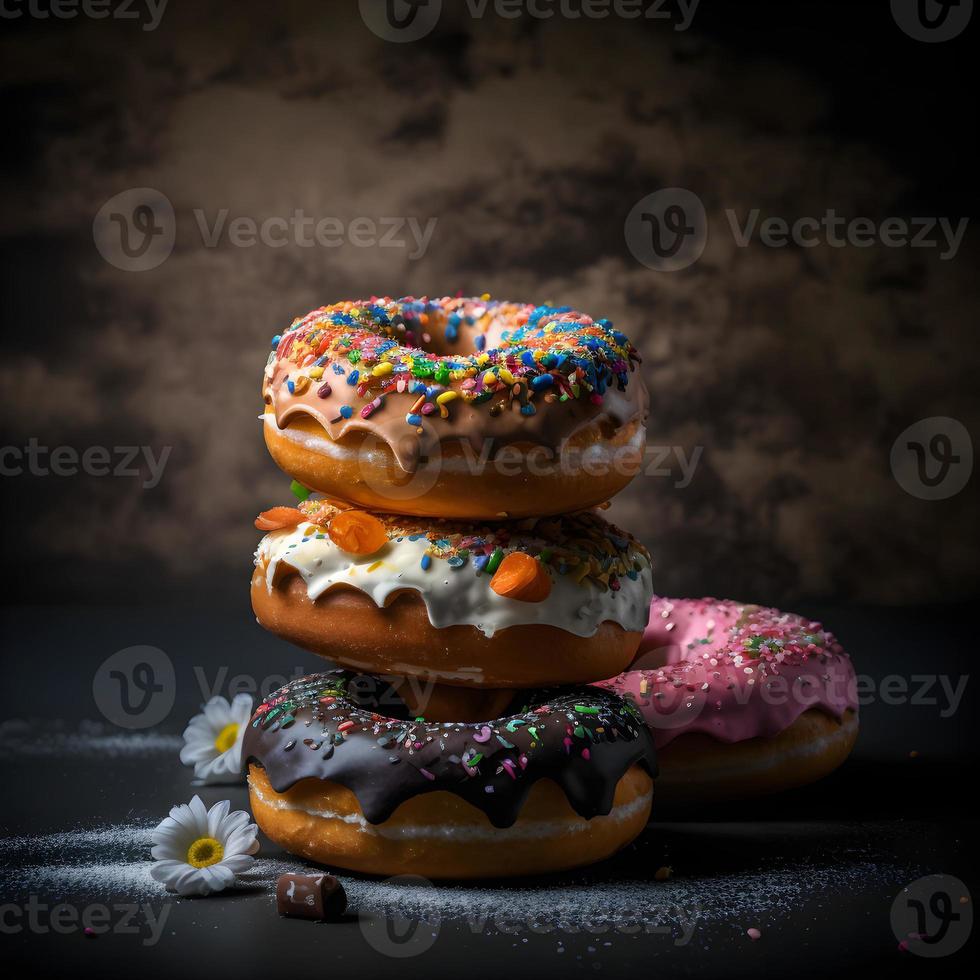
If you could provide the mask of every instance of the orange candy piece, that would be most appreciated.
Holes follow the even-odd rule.
[[[294,527],[307,519],[296,507],[278,506],[262,512],[255,520],[254,524],[257,529],[263,531],[270,531]]]
[[[542,563],[530,555],[520,552],[512,552],[504,558],[491,579],[490,586],[492,590],[503,597],[529,602],[540,602],[548,597],[552,588],[552,580]]]
[[[358,555],[369,555],[381,549],[388,541],[387,533],[384,525],[379,519],[364,511],[351,510],[342,512],[333,518],[327,528],[327,532],[331,540],[342,550],[348,553]]]

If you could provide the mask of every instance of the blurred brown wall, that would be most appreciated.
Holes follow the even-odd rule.
[[[651,395],[650,442],[665,448],[670,475],[641,475],[614,504],[612,515],[652,547],[660,592],[729,593],[771,602],[805,595],[906,603],[972,595],[977,585],[973,484],[946,500],[924,500],[903,490],[890,465],[891,445],[907,426],[931,416],[951,417],[977,432],[976,235],[969,227],[955,257],[942,259],[934,248],[737,246],[724,212],[784,216],[908,217],[959,199],[912,154],[906,163],[875,136],[881,121],[868,114],[866,133],[840,123],[840,90],[781,46],[766,57],[744,47],[740,31],[713,31],[712,11],[681,32],[659,22],[475,19],[447,3],[437,28],[421,42],[393,45],[368,31],[354,4],[181,4],[172,0],[155,31],[116,20],[2,24],[0,49],[9,138],[0,185],[4,263],[3,446],[150,446],[155,455],[172,446],[160,484],[145,490],[137,477],[4,476],[5,547],[22,572],[10,597],[48,601],[77,596],[148,596],[202,580],[243,589],[255,537],[250,518],[289,493],[260,441],[258,385],[270,337],[310,307],[350,296],[489,292],[495,296],[570,304],[613,321],[636,340]],[[681,272],[652,271],[635,258],[624,239],[624,220],[638,200],[662,187],[688,188],[704,202],[710,234],[702,257]],[[175,244],[167,260],[147,271],[124,271],[104,259],[93,243],[93,218],[106,201],[129,188],[154,187],[174,206]],[[198,222],[213,223],[225,208],[227,218],[336,217],[348,231],[340,246],[207,243]],[[357,244],[350,221],[393,217],[436,222],[426,249]],[[936,57],[883,21],[880,43],[900,46],[899,60]],[[930,121],[914,106],[906,118],[911,138]],[[678,453],[699,463],[685,487]],[[955,134],[935,154],[962,153]]]

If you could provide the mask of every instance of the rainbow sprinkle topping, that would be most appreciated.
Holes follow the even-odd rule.
[[[491,301],[487,294],[479,298],[447,297],[436,299],[405,297],[340,302],[317,309],[295,321],[285,333],[273,337],[270,361],[295,365],[284,385],[291,395],[302,396],[328,369],[368,404],[359,409],[362,419],[384,408],[386,395],[407,393],[417,398],[405,418],[407,425],[418,426],[423,416],[435,413],[447,419],[455,403],[490,403],[499,395],[518,400],[521,414],[534,415],[536,395],[548,403],[584,399],[600,406],[608,389],[625,390],[639,356],[627,337],[605,319],[596,320],[569,307]],[[437,354],[432,349],[458,346],[461,352]],[[320,398],[332,390],[327,382],[316,387]],[[501,410],[499,399],[489,407],[492,416]]]
[[[445,561],[450,571],[461,571],[469,567],[478,575],[486,575],[488,582],[507,554],[520,550],[535,557],[556,574],[570,577],[574,583],[617,591],[623,578],[636,579],[651,562],[649,553],[636,539],[590,510],[571,515],[482,524],[388,514],[374,514],[384,525],[390,541],[427,540],[429,545],[422,559],[422,570],[431,569],[433,560]],[[298,509],[310,522],[303,530],[303,540],[324,535],[324,530],[341,510],[324,498],[311,498],[298,503]]]

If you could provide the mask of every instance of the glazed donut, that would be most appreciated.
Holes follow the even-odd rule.
[[[420,723],[378,713],[376,681],[339,670],[297,679],[270,696],[254,713],[243,741],[243,757],[253,815],[265,835],[290,852],[321,863],[370,874],[419,874],[431,878],[476,878],[534,874],[590,864],[619,851],[643,829],[650,813],[656,768],[652,739],[634,707],[623,700],[592,687],[525,693],[509,716],[480,723]]]
[[[612,498],[638,472],[644,447],[648,396],[641,379],[633,373],[639,359],[633,345],[605,319],[596,320],[567,308],[492,301],[485,298],[381,299],[342,302],[314,310],[275,337],[263,383],[265,440],[275,462],[301,485],[370,509],[426,516],[492,519],[558,514],[591,507]]]
[[[647,622],[653,586],[649,555],[637,541],[593,513],[492,524],[424,519],[347,510],[324,498],[311,498],[294,507],[275,508],[260,515],[255,526],[270,532],[258,545],[251,587],[252,605],[259,622],[276,635],[343,666],[372,673],[423,678],[435,684],[479,688],[527,688],[589,682],[624,669],[631,662]]]
[[[818,623],[774,609],[724,600],[654,598],[650,619],[632,669],[598,685],[634,701],[654,735],[660,766],[658,790],[666,800],[712,800],[753,796],[807,784],[831,772],[846,759],[856,739],[858,727],[855,673],[850,659],[832,634]]]

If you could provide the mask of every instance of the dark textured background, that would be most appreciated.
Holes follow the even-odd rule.
[[[920,501],[901,490],[888,465],[897,433],[920,418],[948,414],[977,432],[977,238],[971,227],[955,261],[940,261],[934,249],[735,249],[718,218],[701,261],[680,273],[654,273],[635,260],[624,243],[623,220],[637,199],[666,185],[690,188],[716,217],[727,207],[792,217],[836,209],[847,216],[975,215],[974,115],[961,95],[977,87],[971,33],[940,46],[917,43],[899,32],[884,4],[702,2],[687,33],[658,22],[470,19],[448,2],[437,31],[418,44],[387,45],[364,28],[353,3],[184,3],[172,0],[156,32],[125,22],[6,20],[0,25],[5,141],[0,178],[0,266],[4,280],[2,444],[173,446],[162,483],[146,491],[132,478],[7,477],[2,480],[5,546],[19,570],[7,601],[136,600],[206,588],[212,594],[246,589],[257,511],[288,497],[286,482],[266,456],[257,421],[259,376],[270,336],[315,305],[356,294],[474,292],[570,303],[613,320],[637,341],[652,396],[650,442],[704,450],[694,481],[682,490],[666,478],[640,477],[614,504],[613,515],[652,547],[660,592],[724,594],[774,603],[813,598],[902,604],[973,598],[978,581],[972,487],[945,502]],[[302,209],[315,216],[438,218],[430,248],[418,262],[396,248],[204,248],[192,214],[198,208],[261,219]],[[125,273],[105,262],[93,246],[92,219],[104,200],[139,185],[160,189],[177,210],[177,248],[152,272]]]
[[[704,451],[692,484],[641,476],[613,504],[613,514],[654,550],[661,593],[727,595],[793,607],[828,622],[874,687],[853,758],[829,779],[791,794],[679,817],[659,802],[648,834],[624,855],[579,876],[617,896],[669,861],[681,891],[699,901],[729,879],[737,896],[759,895],[759,914],[721,914],[683,951],[642,938],[602,945],[574,935],[560,956],[553,938],[474,934],[448,921],[430,954],[397,962],[373,953],[355,925],[316,927],[274,916],[268,888],[215,901],[179,901],[162,944],[148,952],[128,936],[4,935],[4,956],[17,976],[205,976],[281,974],[430,977],[699,975],[820,977],[882,967],[891,976],[962,976],[976,937],[961,955],[928,961],[899,953],[889,914],[900,884],[937,871],[963,878],[977,896],[976,817],[968,776],[979,745],[972,671],[978,570],[974,483],[946,501],[920,501],[899,487],[888,462],[895,437],[918,419],[947,415],[978,432],[977,233],[971,226],[955,261],[918,249],[735,249],[719,215],[727,207],[782,216],[976,216],[977,17],[958,40],[929,46],[898,30],[886,3],[702,0],[687,33],[662,23],[472,20],[447,0],[438,30],[419,44],[387,45],[364,28],[353,0],[282,2],[170,0],[158,31],[121,21],[0,19],[4,146],[0,154],[0,270],[2,294],[0,445],[173,447],[162,482],[144,491],[135,478],[0,476],[8,584],[0,617],[9,708],[0,727],[5,802],[0,835],[29,869],[3,868],[0,903],[20,898],[15,881],[50,903],[106,900],[118,862],[142,863],[145,848],[84,847],[94,827],[150,825],[193,791],[171,748],[139,748],[181,730],[202,700],[243,678],[264,691],[320,662],[259,629],[249,612],[248,587],[256,512],[289,496],[260,439],[258,383],[270,336],[315,305],[356,294],[472,292],[571,303],[614,320],[642,348],[652,400],[650,443]],[[291,215],[437,218],[429,251],[413,263],[397,248],[204,248],[192,212],[223,210],[257,219]],[[639,199],[668,185],[698,193],[713,218],[705,255],[686,271],[657,274],[636,261],[624,241],[624,218]],[[153,271],[124,273],[102,259],[92,238],[95,212],[122,190],[156,187],[176,208],[176,249]],[[133,720],[109,668],[135,645],[156,647],[163,721]],[[885,692],[935,676],[966,690],[959,705]],[[774,874],[799,877],[787,909],[769,887]],[[244,801],[243,791],[212,787],[204,798]],[[749,923],[763,928],[761,943],[745,939]],[[97,894],[71,883],[80,869]]]

